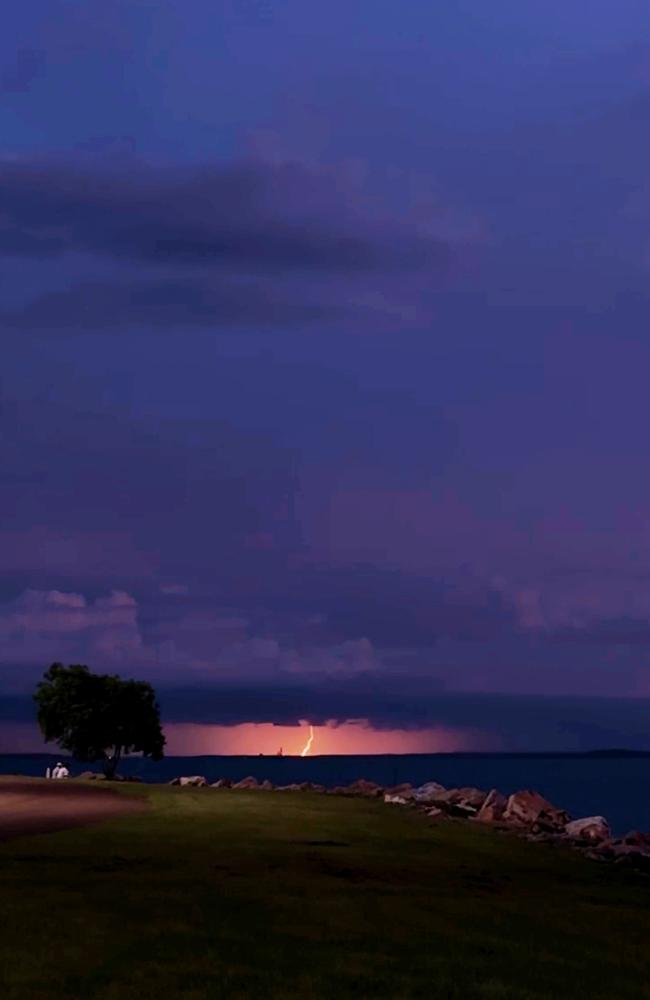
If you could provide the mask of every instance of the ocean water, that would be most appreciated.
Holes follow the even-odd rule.
[[[409,781],[415,785],[434,779],[448,787],[470,785],[488,789],[496,787],[506,794],[522,788],[536,789],[552,802],[577,817],[598,814],[606,815],[615,832],[620,834],[632,829],[650,831],[650,755],[508,754],[422,754],[416,755],[320,756],[307,757],[233,756],[168,757],[157,763],[137,757],[124,760],[121,773],[140,777],[145,782],[164,783],[179,775],[201,774],[212,782],[221,777],[238,780],[249,775],[278,784],[311,781],[329,786],[344,785],[360,777],[385,785]],[[0,774],[41,776],[59,758],[49,754],[0,755]],[[73,775],[85,770],[100,770],[66,759]]]

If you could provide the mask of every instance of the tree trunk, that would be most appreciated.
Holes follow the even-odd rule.
[[[107,780],[113,780],[121,757],[121,752],[122,748],[119,746],[115,746],[110,753],[105,756],[103,764],[103,769]]]

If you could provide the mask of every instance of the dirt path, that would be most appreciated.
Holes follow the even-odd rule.
[[[0,780],[0,841],[24,835],[61,830],[67,828],[96,822],[121,814],[142,810],[146,805],[138,798],[127,797],[109,789],[88,787],[74,784],[70,781],[26,781],[12,780]]]

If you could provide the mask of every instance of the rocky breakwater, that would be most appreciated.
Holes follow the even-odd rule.
[[[360,777],[349,785],[330,788],[309,782],[275,786],[269,780],[259,781],[251,775],[234,783],[224,778],[210,784],[203,775],[176,777],[169,784],[185,787],[199,787],[220,790],[268,792],[307,792],[384,800],[385,804],[418,810],[434,821],[459,820],[489,825],[496,829],[522,836],[531,841],[568,846],[580,851],[590,859],[629,866],[650,874],[650,833],[633,831],[622,837],[615,838],[606,819],[598,815],[573,819],[565,810],[554,805],[535,790],[520,790],[506,796],[497,789],[483,790],[473,787],[447,788],[434,780],[415,787],[407,783],[386,788]]]
[[[447,789],[436,782],[428,782],[418,787],[403,786],[385,791],[384,800],[387,804],[405,806],[421,810],[435,820],[450,817],[463,818],[478,823],[489,824],[497,829],[521,835],[532,841],[566,845],[578,850],[591,860],[610,861],[650,873],[650,834],[633,831],[620,838],[615,838],[606,819],[600,815],[574,819],[564,810],[551,803],[538,792],[531,790],[519,790],[507,796],[495,789],[485,791],[474,788],[459,788]]]

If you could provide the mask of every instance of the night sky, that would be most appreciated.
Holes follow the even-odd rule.
[[[0,43],[0,391],[0,750],[40,749],[29,694],[53,659],[150,680],[158,690],[172,752],[299,751],[309,722],[317,726],[314,751],[650,748],[650,7],[646,0],[448,0],[444,3],[348,0],[32,0],[6,9]]]

